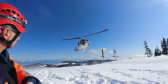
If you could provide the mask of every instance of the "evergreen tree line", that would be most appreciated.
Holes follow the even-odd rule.
[[[157,45],[155,51],[154,56],[160,56],[161,54],[165,55],[168,54],[168,37],[167,40],[163,37],[163,40],[161,42],[161,47],[162,51],[159,49],[158,49]]]
[[[154,54],[154,56],[159,56],[163,54],[164,55],[168,54],[168,37],[166,42],[166,40],[163,36],[163,40],[161,40],[161,47],[162,51],[156,46]],[[145,47],[144,47],[146,52],[144,53],[148,56],[146,57],[151,57],[153,55],[151,50],[152,49],[148,48],[146,40],[144,43]]]

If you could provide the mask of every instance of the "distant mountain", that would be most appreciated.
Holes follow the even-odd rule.
[[[29,65],[23,67],[27,69],[37,68],[41,68],[45,67],[54,68],[66,67],[75,66],[80,66],[89,65],[93,65],[102,63],[107,62],[116,61],[114,60],[103,60],[105,61],[101,60],[88,60],[84,61],[78,61],[80,62],[76,61],[64,61],[60,63],[52,64],[37,63],[36,63]]]
[[[25,66],[37,63],[49,64],[53,64],[60,63],[68,59],[62,59],[60,60],[32,60],[28,61],[16,60],[14,61],[16,62],[20,65]],[[69,60],[72,61],[82,61],[79,59],[75,59],[73,60]]]

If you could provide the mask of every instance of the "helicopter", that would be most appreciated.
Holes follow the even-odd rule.
[[[78,43],[78,48],[75,47],[74,51],[75,49],[75,52],[80,51],[87,49],[88,49],[88,48],[90,44],[90,43],[87,39],[83,39],[83,38],[97,34],[110,30],[108,29],[101,31],[96,33],[85,36],[78,37],[76,38],[62,39],[62,41],[67,40],[81,39]],[[88,51],[87,50],[87,52],[88,52]]]

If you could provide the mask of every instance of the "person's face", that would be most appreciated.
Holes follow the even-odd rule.
[[[14,42],[13,42],[9,48],[13,48],[14,46],[14,45],[18,42],[16,41],[20,39],[19,35]],[[16,34],[17,33],[15,33],[11,31],[12,34],[11,35],[10,40],[12,40]]]
[[[19,32],[14,32],[7,28],[6,27],[3,31],[3,33],[2,33],[5,40],[10,41],[13,39],[16,34],[17,33]],[[20,39],[19,35],[14,42],[13,42],[9,48],[13,48],[17,41],[18,40]]]

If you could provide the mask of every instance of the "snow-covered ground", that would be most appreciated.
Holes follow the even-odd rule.
[[[160,57],[140,58],[127,59],[123,60],[116,61],[100,64],[95,65],[79,66],[72,67],[56,68],[45,68],[30,70],[32,69],[26,70],[30,73],[41,80],[42,84],[168,84],[168,56],[160,56]]]

